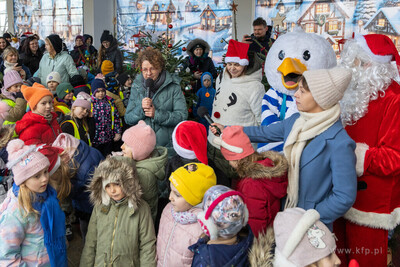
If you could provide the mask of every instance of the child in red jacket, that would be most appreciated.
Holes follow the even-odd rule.
[[[213,142],[221,147],[221,152],[225,158],[229,163],[237,172],[239,179],[234,189],[243,194],[245,202],[249,211],[249,224],[256,238],[259,233],[266,231],[267,226],[271,225],[276,215],[280,209],[280,201],[286,194],[288,182],[287,175],[288,164],[284,156],[274,151],[269,151],[261,153],[256,153],[248,137],[243,131],[243,126],[232,126],[224,129],[222,136],[214,138]]]
[[[37,144],[51,144],[62,131],[57,121],[57,114],[51,111],[53,106],[53,96],[51,92],[42,85],[35,82],[31,87],[23,85],[22,84],[21,91],[25,99],[26,99],[31,110],[24,115],[21,120],[16,122],[15,131],[19,138],[24,141],[26,145]]]

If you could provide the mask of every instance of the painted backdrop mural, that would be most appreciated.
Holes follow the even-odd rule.
[[[201,38],[207,41],[211,47],[213,60],[217,63],[221,61],[227,45],[227,41],[231,38],[232,13],[230,9],[231,0],[149,0],[145,1],[121,0],[117,0],[117,14],[118,36],[119,41],[127,44],[125,49],[134,49],[134,44],[132,36],[139,33],[139,31],[148,32],[155,36],[159,35],[166,31],[167,27],[171,24],[169,32],[172,42],[180,40],[189,41],[195,38]]]
[[[14,0],[14,23],[15,33],[20,34],[28,31],[38,34],[43,39],[50,34],[53,33],[59,34],[67,44],[73,44],[75,36],[83,33],[83,0]]]
[[[308,32],[314,32],[323,36],[331,43],[335,51],[339,53],[340,48],[343,38],[348,38],[352,36],[353,32],[364,34],[373,33],[385,34],[391,38],[400,52],[400,0],[316,0],[312,1],[294,0],[256,0],[256,17],[260,16],[268,19],[273,27],[276,36],[287,31],[292,31],[295,25],[300,25]]]

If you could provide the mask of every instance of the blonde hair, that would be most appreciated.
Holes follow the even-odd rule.
[[[106,47],[105,49],[102,43],[101,45],[98,53],[97,62],[97,67],[100,68],[102,64],[103,60],[105,57]]]
[[[73,106],[71,109],[70,113],[69,114],[71,118],[75,123],[76,124],[78,125],[78,122],[76,116],[74,115],[74,111],[77,106]],[[86,117],[82,118],[82,123],[84,128],[88,131],[89,131],[89,129]],[[87,111],[90,112],[90,111],[91,110]]]
[[[9,46],[6,48],[5,49],[2,54],[3,59],[6,60],[6,59],[10,54],[14,54],[18,57],[16,58],[19,58],[18,50],[15,48],[11,46]]]
[[[49,54],[51,58],[54,58],[56,54],[57,54],[53,45],[49,38],[46,38],[45,41],[47,41],[49,46],[50,46],[52,51],[54,51],[54,53],[50,53],[50,51],[48,51]]]
[[[52,175],[51,175],[49,182],[52,187],[57,191],[57,198],[61,201],[62,201],[68,197],[71,191],[72,185],[70,180],[74,175],[76,171],[76,168],[71,168],[68,163],[66,163],[62,160],[60,160],[60,166],[56,172]],[[63,151],[60,155],[60,159],[67,151]],[[52,179],[51,177],[53,177],[55,176],[59,179]]]
[[[26,217],[30,214],[34,214],[37,218],[39,215],[39,211],[38,211],[34,209],[32,204],[35,200],[36,198],[36,194],[27,187],[24,181],[24,183],[20,185],[18,196],[18,202],[20,207],[20,211],[21,211],[24,217]]]

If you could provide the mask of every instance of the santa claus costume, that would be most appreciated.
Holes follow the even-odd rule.
[[[387,36],[375,34],[362,36],[358,36],[346,42],[344,49],[341,55],[343,66],[353,69],[353,79],[341,102],[342,114],[342,120],[349,135],[357,144],[356,150],[357,162],[358,188],[356,201],[352,208],[345,214],[344,218],[336,221],[334,231],[339,239],[337,252],[341,256],[342,264],[346,267],[349,259],[355,258],[361,266],[387,267],[388,232],[400,224],[400,86],[395,80],[399,73],[400,57],[393,43]]]

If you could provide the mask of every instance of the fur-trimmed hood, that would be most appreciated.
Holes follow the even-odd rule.
[[[258,237],[253,240],[252,246],[249,252],[249,258],[250,266],[257,267],[271,267],[273,266],[275,246],[275,240],[273,226],[267,228],[266,233],[260,233]]]
[[[14,132],[15,124],[10,124],[12,125],[3,126],[0,130],[0,149],[7,146],[8,142],[12,139]]]
[[[198,38],[196,38],[189,42],[189,43],[186,48],[187,48],[186,52],[190,57],[194,57],[193,50],[192,52],[193,47],[197,44],[199,44],[205,47],[205,49],[203,55],[203,56],[206,55],[205,57],[207,57],[210,50],[210,46],[205,40]]]
[[[288,168],[288,163],[285,157],[281,154],[277,152],[273,151],[261,152],[259,158],[255,161],[251,162],[244,160],[239,161],[237,169],[238,176],[242,178],[246,177],[250,177],[254,179],[268,178],[272,178],[281,177],[287,174]]]
[[[92,181],[89,186],[90,194],[90,200],[94,205],[98,205],[102,204],[106,206],[110,205],[110,198],[104,188],[109,183],[117,183],[120,185],[128,200],[128,206],[136,210],[141,201],[142,191],[137,174],[136,167],[134,160],[125,157],[117,156],[115,157],[111,157],[101,162],[95,170]]]

